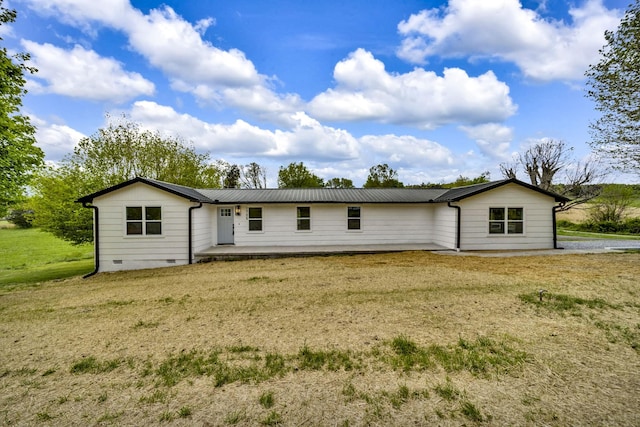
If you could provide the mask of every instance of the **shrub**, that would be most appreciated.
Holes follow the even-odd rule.
[[[18,209],[14,209],[9,212],[6,219],[17,227],[20,228],[31,228],[33,224],[32,225],[33,217],[33,210]]]

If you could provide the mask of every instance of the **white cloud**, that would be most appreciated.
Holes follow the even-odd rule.
[[[510,145],[513,138],[513,129],[496,123],[488,123],[476,126],[462,126],[461,129],[466,133],[469,138],[475,140],[481,152],[485,155],[492,159],[503,161],[509,160],[511,155],[510,150]]]
[[[193,143],[199,149],[211,151],[213,157],[217,157],[220,153],[227,155],[255,157],[288,157],[311,156],[319,160],[338,159],[349,159],[358,156],[357,140],[346,131],[325,126],[301,112],[294,114],[290,119],[295,125],[289,130],[273,130],[263,129],[238,119],[232,124],[216,124],[208,123],[190,115],[177,113],[173,108],[148,101],[140,101],[133,104],[130,114],[132,119],[151,129],[156,129],[178,135]]]
[[[161,69],[172,78],[191,85],[203,84],[226,87],[252,86],[258,84],[262,78],[256,70],[253,63],[245,57],[244,53],[236,49],[222,50],[202,39],[203,22],[210,26],[212,21],[200,21],[194,26],[175,13],[170,7],[165,6],[160,9],[151,10],[149,15],[144,15],[134,8],[128,13],[136,19],[131,19],[123,26],[132,48],[146,57],[151,64]]]
[[[394,167],[443,168],[450,168],[454,163],[454,155],[449,149],[435,142],[406,135],[402,136],[388,134],[386,135],[367,135],[360,138],[364,149],[376,158],[381,159],[385,162],[394,165]]]
[[[290,117],[296,123],[290,131],[275,130],[278,148],[268,153],[269,155],[283,157],[294,157],[313,156],[316,160],[351,159],[358,157],[358,142],[348,131],[326,126],[302,112],[297,112]]]
[[[50,123],[42,119],[35,116],[30,116],[31,121],[36,127],[36,136],[37,145],[45,152],[47,160],[58,161],[68,154],[72,152],[77,143],[86,136],[74,129],[64,124],[60,124]]]
[[[214,18],[203,18],[193,24],[180,17],[171,7],[164,5],[145,14],[132,6],[128,0],[107,0],[96,3],[79,0],[27,0],[33,9],[39,13],[54,15],[59,19],[81,28],[90,33],[94,33],[96,23],[124,32],[128,38],[130,48],[145,57],[151,65],[161,70],[169,79],[174,90],[191,93],[201,102],[222,104],[241,109],[262,118],[271,118],[278,120],[299,110],[300,99],[297,95],[289,94],[281,95],[274,92],[270,86],[272,78],[258,73],[253,63],[238,49],[222,50],[201,37],[210,26],[215,24]]]
[[[494,58],[515,63],[527,77],[541,81],[581,79],[589,64],[597,60],[598,50],[605,44],[604,31],[616,29],[622,14],[620,10],[608,10],[600,0],[588,0],[580,7],[569,8],[571,23],[545,18],[535,11],[524,8],[518,0],[450,0],[447,8],[424,10],[398,25],[399,33],[406,37],[398,51],[398,56],[413,63],[424,64],[429,56],[438,55],[449,57]]]
[[[362,49],[358,49],[335,66],[334,75],[337,86],[318,95],[309,103],[309,111],[316,117],[322,120],[340,121],[373,120],[389,123],[410,125],[425,129],[431,129],[448,123],[457,122],[474,124],[504,120],[515,112],[516,108],[509,96],[509,89],[507,85],[499,81],[491,71],[477,77],[471,77],[463,70],[456,68],[445,69],[442,77],[418,67],[407,74],[392,74],[387,72],[382,62],[374,58],[372,54]]]
[[[120,103],[140,95],[152,95],[155,89],[154,84],[144,78],[139,73],[125,71],[120,63],[114,59],[101,57],[92,50],[87,50],[77,44],[70,50],[62,49],[47,43],[41,44],[27,40],[22,40],[22,45],[32,56],[32,65],[40,71],[31,76],[32,82],[29,87],[35,92],[51,93],[73,97],[93,100]]]
[[[292,117],[295,112],[304,109],[304,103],[297,94],[279,94],[263,85],[257,85],[252,87],[227,88],[222,91],[223,99],[231,105],[244,111],[247,111],[260,118],[267,119],[284,126],[291,126],[296,124]]]

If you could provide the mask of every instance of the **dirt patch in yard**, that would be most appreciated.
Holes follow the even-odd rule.
[[[571,255],[504,258],[454,257],[412,252],[395,254],[222,262],[156,270],[107,274],[46,284],[34,289],[6,291],[0,295],[0,420],[6,424],[78,424],[275,425],[453,425],[486,423],[500,425],[638,425],[640,410],[628,403],[637,401],[640,388],[640,300],[638,255],[630,254]],[[547,290],[539,302],[539,289]]]

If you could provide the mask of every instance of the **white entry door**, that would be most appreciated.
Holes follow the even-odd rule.
[[[218,207],[217,230],[218,244],[234,244],[234,227],[233,208]]]

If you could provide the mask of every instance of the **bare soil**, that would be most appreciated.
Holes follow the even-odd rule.
[[[494,258],[462,257],[412,252],[396,254],[221,262],[173,268],[97,275],[87,280],[77,278],[0,292],[0,423],[8,425],[328,425],[640,425],[640,287],[640,257],[636,254],[601,254]],[[540,304],[538,290],[546,289]],[[419,361],[427,353],[429,363]]]

